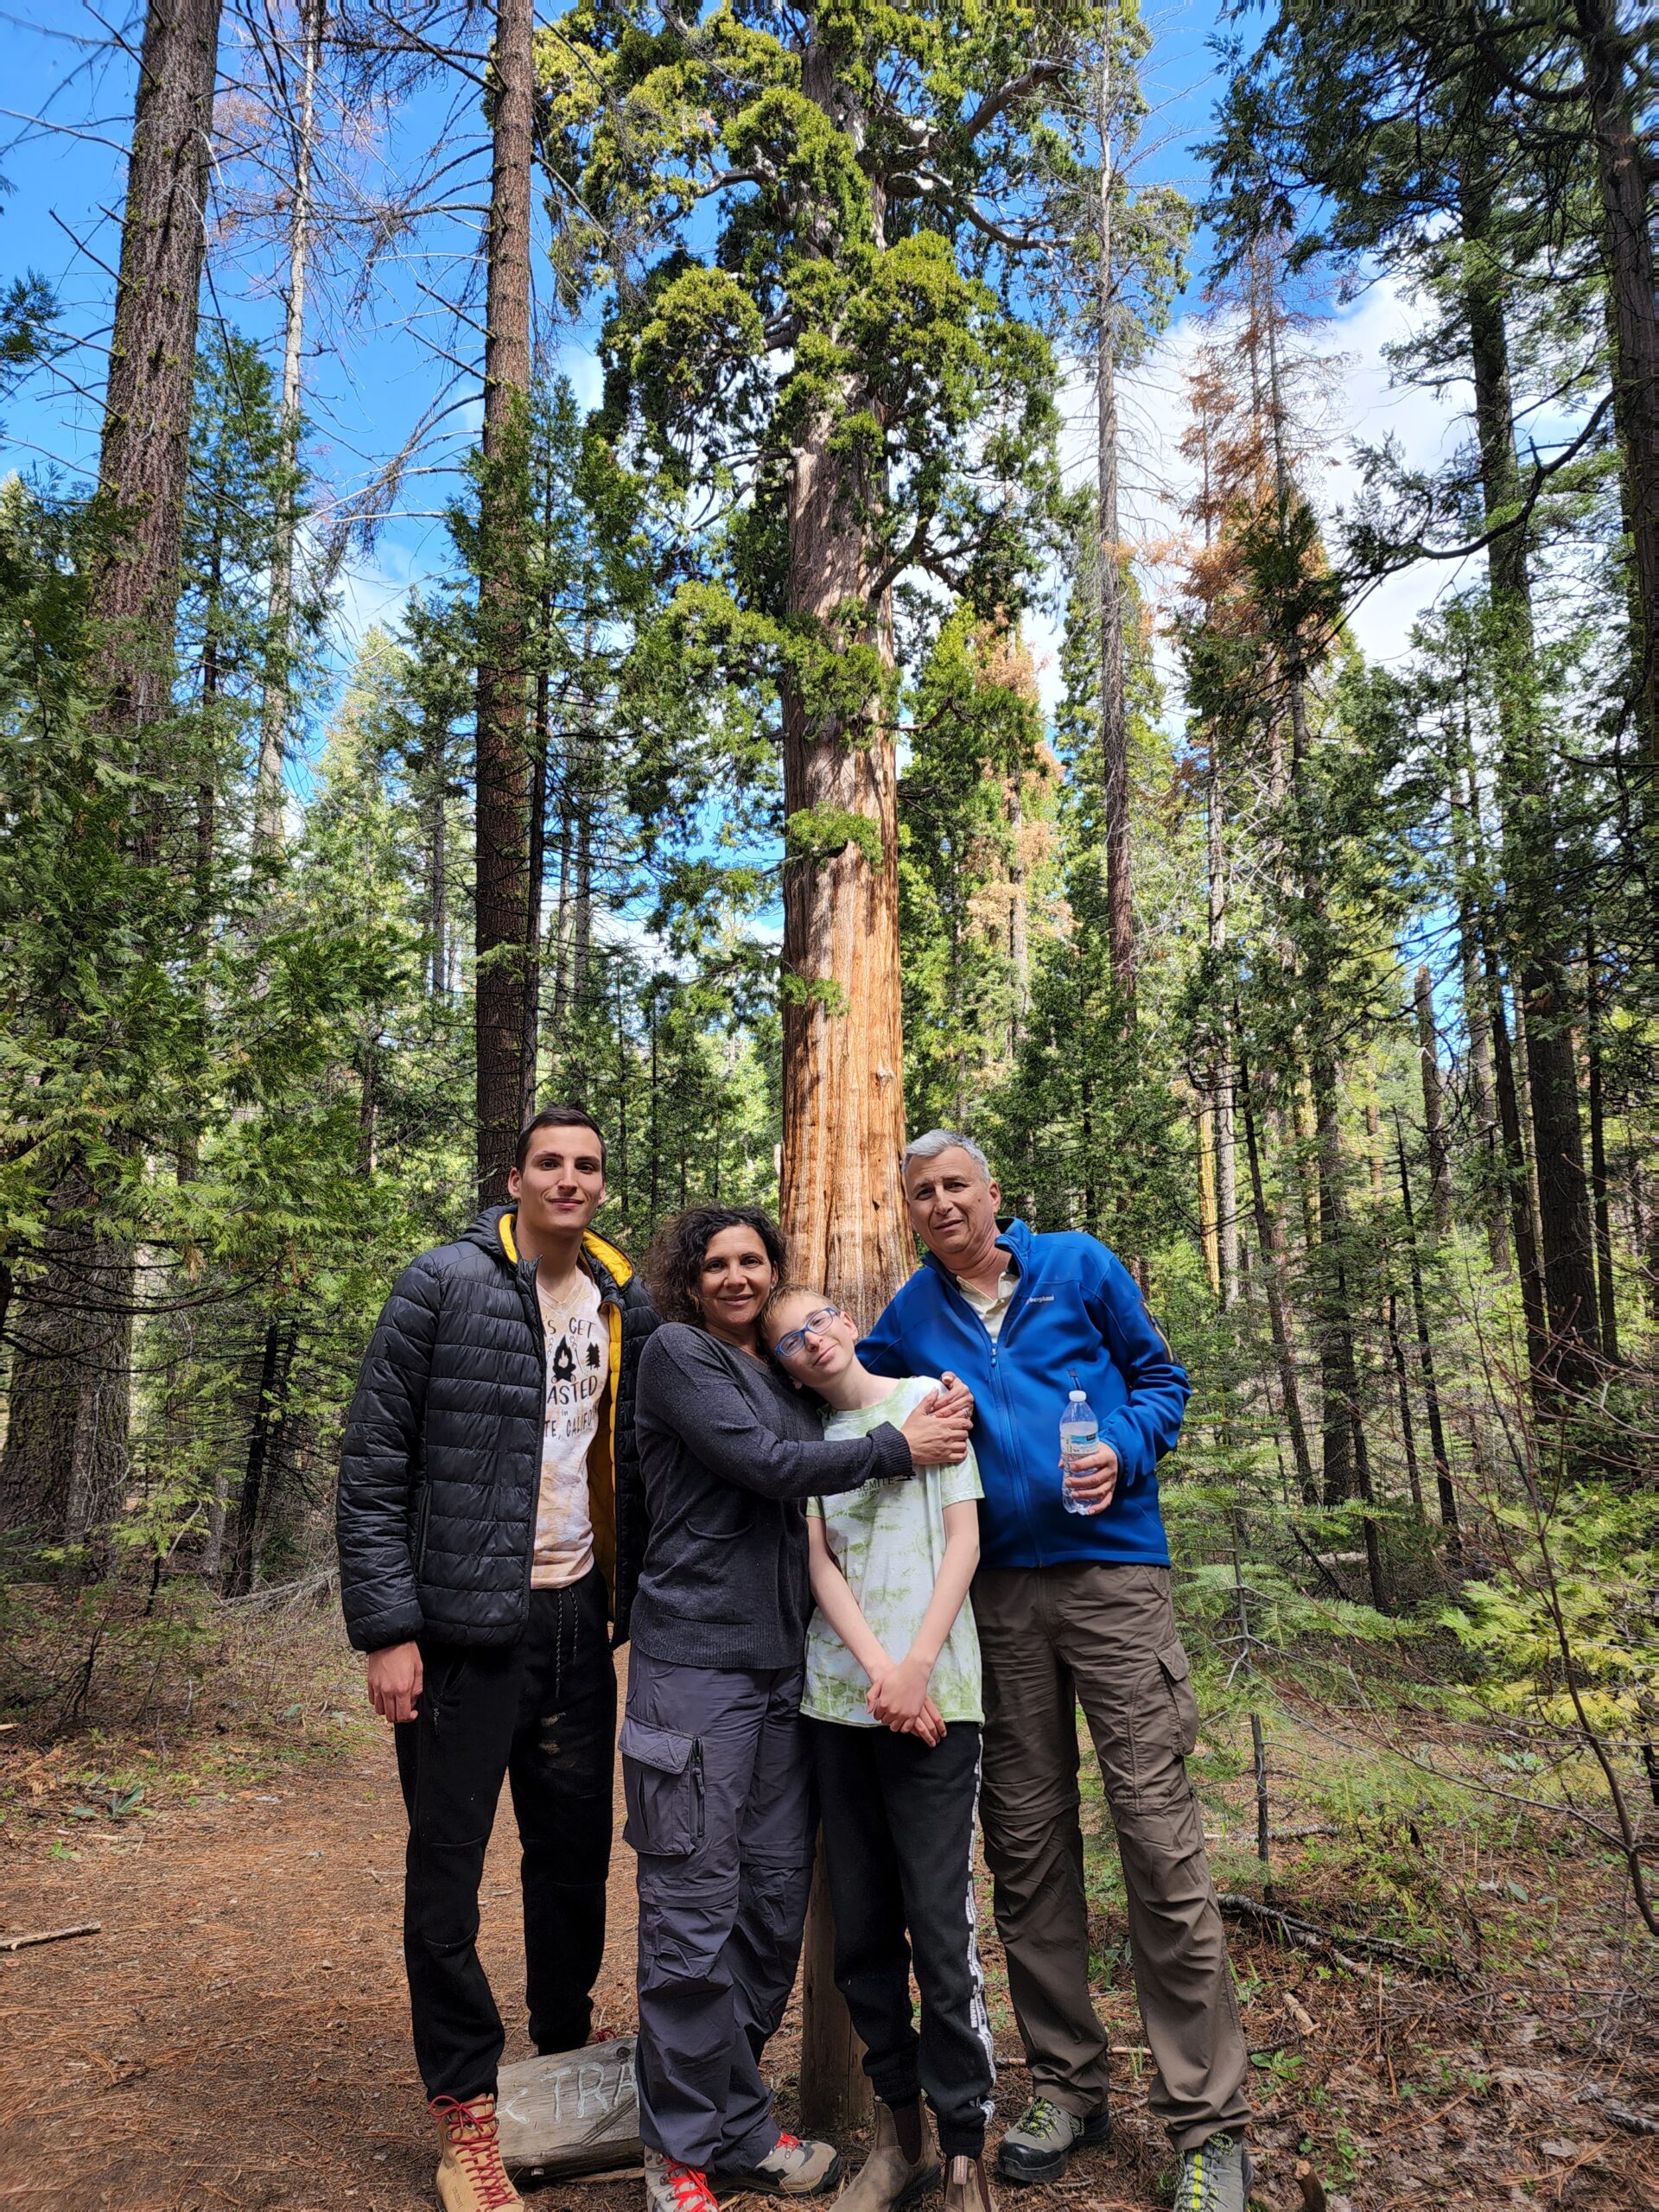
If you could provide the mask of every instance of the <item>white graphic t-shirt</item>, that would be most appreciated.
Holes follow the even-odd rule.
[[[584,1268],[568,1302],[556,1303],[538,1292],[545,1333],[547,1391],[531,1580],[531,1587],[562,1587],[579,1580],[594,1565],[594,1539],[588,1493],[588,1458],[597,1430],[608,1378],[608,1333],[601,1313],[599,1288]]]

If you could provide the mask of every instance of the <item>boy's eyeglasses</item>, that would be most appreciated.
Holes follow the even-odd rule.
[[[838,1310],[827,1306],[809,1315],[802,1325],[786,1332],[777,1340],[773,1349],[779,1357],[787,1359],[804,1351],[809,1332],[820,1332],[839,1318]]]

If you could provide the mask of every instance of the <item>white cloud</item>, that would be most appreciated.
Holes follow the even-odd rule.
[[[1328,461],[1306,487],[1328,525],[1362,489],[1355,449],[1394,440],[1408,466],[1427,467],[1444,458],[1466,434],[1467,395],[1455,386],[1440,394],[1393,386],[1384,348],[1407,335],[1414,321],[1411,296],[1393,280],[1383,280],[1307,334],[1305,341],[1331,361]],[[1134,372],[1122,378],[1120,392],[1121,515],[1125,533],[1146,549],[1178,544],[1186,527],[1181,510],[1194,487],[1195,472],[1179,450],[1187,416],[1185,378],[1208,330],[1202,316],[1191,313],[1179,318]],[[1390,578],[1355,603],[1350,615],[1352,634],[1369,659],[1396,663],[1407,653],[1410,628],[1425,609],[1465,579],[1459,564],[1424,562]],[[1078,372],[1063,391],[1063,458],[1068,483],[1092,480],[1095,467],[1095,397],[1092,379]],[[1046,613],[1029,620],[1028,638],[1040,662],[1044,700],[1052,709],[1059,694],[1058,631]],[[1169,579],[1143,563],[1143,582],[1154,597],[1165,594]],[[1160,645],[1164,675],[1173,674]]]

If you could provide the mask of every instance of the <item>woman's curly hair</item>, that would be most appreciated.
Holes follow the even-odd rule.
[[[715,1236],[726,1229],[745,1228],[756,1234],[780,1280],[785,1271],[786,1249],[780,1229],[763,1209],[747,1205],[727,1206],[707,1205],[689,1208],[663,1224],[655,1233],[640,1269],[658,1315],[664,1320],[702,1325],[702,1315],[695,1294],[707,1249]]]

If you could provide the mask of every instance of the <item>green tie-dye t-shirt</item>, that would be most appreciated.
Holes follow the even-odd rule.
[[[909,1479],[868,1482],[855,1491],[808,1501],[808,1515],[823,1522],[831,1557],[847,1580],[866,1622],[892,1660],[902,1660],[911,1648],[931,1598],[945,1552],[944,1508],[984,1495],[971,1446],[963,1459],[951,1467],[927,1470]],[[880,1726],[865,1708],[869,1683],[864,1669],[818,1611],[809,1624],[802,1711],[807,1717],[857,1726]],[[983,1721],[981,1661],[970,1599],[965,1599],[930,1676],[929,1694],[945,1721]],[[924,1377],[902,1380],[875,1404],[827,1414],[824,1434],[832,1440],[859,1437],[885,1421],[899,1427],[938,1382]]]

